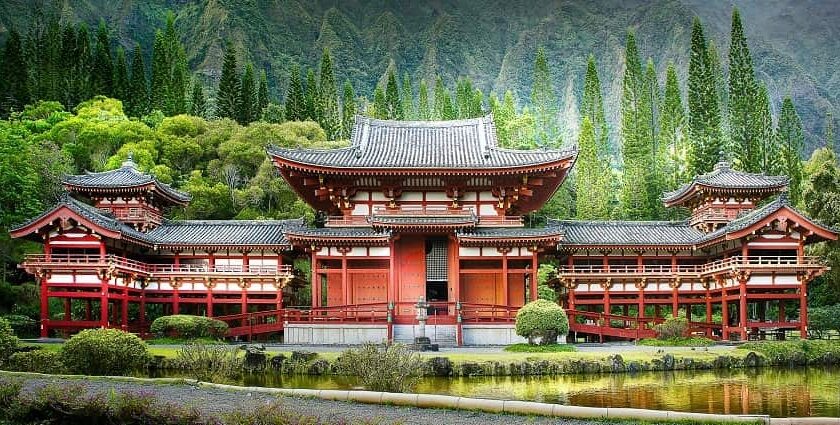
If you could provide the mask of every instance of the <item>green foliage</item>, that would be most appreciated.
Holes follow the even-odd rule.
[[[515,327],[517,335],[528,338],[530,344],[534,344],[536,338],[541,338],[540,344],[543,345],[555,344],[558,336],[567,334],[569,330],[569,323],[564,310],[554,302],[538,299],[527,304],[519,309],[516,318],[516,323]]]
[[[672,317],[674,316],[665,319],[663,323],[658,324],[654,326],[654,330],[657,336],[657,339],[664,340],[668,340],[685,337],[688,330],[688,320],[683,316]]]
[[[131,70],[129,86],[129,96],[125,100],[127,115],[134,117],[139,117],[148,113],[150,108],[149,90],[145,66],[141,48],[138,42],[134,47],[131,66]]]
[[[544,147],[561,146],[562,142],[556,118],[558,111],[556,93],[544,48],[540,47],[536,53],[533,69],[533,82],[531,90],[531,103],[534,113],[534,130],[537,145]]]
[[[345,350],[336,361],[335,365],[336,371],[340,374],[358,376],[361,384],[369,391],[402,392],[409,392],[414,389],[422,375],[423,365],[420,355],[401,344],[388,344],[382,345],[367,343],[360,346]]]
[[[112,329],[86,329],[72,337],[63,345],[61,353],[61,360],[71,373],[93,375],[123,375],[130,374],[146,365],[150,357],[145,343],[137,336],[120,330]]]
[[[240,81],[237,72],[237,67],[236,52],[232,43],[228,42],[225,46],[225,51],[221,77],[218,90],[216,94],[216,117],[223,118],[238,119],[238,101],[239,103]]]
[[[224,338],[228,331],[228,325],[224,322],[203,316],[181,315],[161,316],[154,320],[149,331],[158,337],[172,337],[185,339],[210,338],[214,338],[219,339]]]
[[[588,220],[597,219],[606,219],[610,217],[610,197],[611,191],[609,190],[611,174],[608,161],[603,150],[599,149],[596,139],[592,122],[589,116],[584,116],[578,145],[578,156],[576,162],[576,172],[575,185],[578,192],[587,195],[576,197],[576,215],[578,219]]]
[[[65,368],[61,358],[61,353],[56,351],[37,349],[39,350],[24,351],[16,352],[9,357],[7,364],[4,368],[12,371],[29,372],[51,374],[61,374],[65,372]]]
[[[307,71],[306,78],[305,97],[305,113],[304,118],[309,121],[320,122],[322,113],[321,106],[321,94],[316,79],[314,70],[310,68]]]
[[[803,165],[801,159],[801,155],[804,148],[804,135],[801,120],[791,99],[788,95],[783,101],[778,122],[778,127],[776,132],[781,153],[782,172],[790,178],[788,189],[788,193],[791,201],[794,205],[798,205],[802,201],[803,169]]]
[[[664,186],[666,190],[674,190],[694,176],[689,176],[688,163],[688,153],[685,108],[681,96],[675,65],[670,62],[667,69],[664,99],[661,114],[659,137],[659,144],[665,151],[663,172],[664,178]]]
[[[100,18],[96,36],[96,47],[93,59],[92,72],[92,91],[93,95],[113,96],[114,92],[113,71],[113,65],[111,55],[110,41],[108,32],[108,28],[104,20]]]
[[[191,94],[189,111],[190,115],[198,117],[204,117],[207,112],[207,106],[203,88],[199,80],[195,79],[192,85],[192,94]]]
[[[830,306],[809,308],[808,315],[808,328],[809,332],[818,338],[822,338],[832,332],[840,333],[840,304],[836,304]]]
[[[178,369],[189,371],[195,379],[203,381],[215,381],[235,378],[241,375],[243,368],[242,357],[238,355],[238,347],[215,344],[208,344],[200,342],[192,342],[183,345],[176,351],[175,365]]]
[[[402,120],[404,117],[400,95],[395,72],[393,69],[389,69],[385,91],[385,119]]]
[[[1,319],[5,320],[12,329],[16,336],[27,338],[37,337],[39,329],[38,321],[28,316],[19,314],[3,315]]]
[[[290,74],[288,85],[288,89],[285,100],[286,118],[291,121],[303,121],[306,117],[306,109],[304,93],[300,72],[300,68],[298,64],[293,64]]]
[[[0,366],[3,366],[7,362],[9,358],[18,348],[20,343],[12,328],[6,319],[0,317]]]
[[[830,149],[824,148],[815,151],[804,167],[807,178],[804,185],[803,198],[805,209],[810,216],[824,224],[836,227],[840,225],[840,167],[838,163],[836,154]],[[840,241],[827,241],[811,247],[811,254],[819,256],[831,269],[811,283],[808,289],[809,303],[815,306],[820,306],[840,303]]]
[[[681,336],[679,337],[666,338],[646,339],[639,340],[637,345],[661,347],[704,347],[714,345],[715,341],[704,337],[687,337]]]
[[[732,14],[732,22],[729,61],[730,65],[728,99],[730,137],[736,159],[736,165],[742,170],[755,173],[762,172],[760,150],[762,132],[756,128],[761,112],[760,94],[753,67],[752,58],[747,44],[738,9],[734,8]]]
[[[691,175],[703,174],[712,170],[725,146],[722,141],[720,107],[713,62],[710,58],[702,25],[699,18],[695,18],[692,26],[690,58],[688,70],[688,101],[689,117],[688,122],[689,130]]]
[[[29,103],[30,97],[28,82],[29,70],[24,55],[20,34],[13,27],[9,34],[2,56],[3,60],[0,64],[0,69],[4,78],[0,79],[0,110],[7,112],[11,110],[21,110],[25,104]]]
[[[342,103],[342,126],[341,139],[346,140],[350,139],[355,120],[355,116],[357,112],[356,99],[352,84],[348,81],[345,81],[343,88]]]
[[[835,340],[831,341],[821,340],[792,340],[790,341],[772,341],[750,342],[745,343],[738,346],[739,349],[754,351],[762,354],[778,364],[793,359],[802,359],[808,362],[818,362],[825,358],[831,358],[835,359],[840,358],[840,341]]]
[[[246,125],[254,121],[258,118],[258,100],[257,83],[253,65],[249,62],[245,68],[239,86],[239,91],[237,101],[237,120],[241,125]]]
[[[321,60],[319,89],[320,97],[319,96],[321,114],[319,122],[325,133],[327,138],[331,140],[341,139],[342,123],[339,107],[338,90],[329,49],[324,49]]]
[[[541,353],[558,352],[572,352],[576,351],[575,345],[568,344],[535,345],[531,344],[513,344],[505,347],[503,351],[512,352]]]

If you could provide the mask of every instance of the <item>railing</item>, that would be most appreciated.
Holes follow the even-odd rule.
[[[484,226],[489,227],[520,227],[524,225],[523,218],[522,216],[479,216],[479,220],[478,225],[480,227]]]
[[[97,255],[63,254],[32,254],[26,256],[22,265],[26,266],[46,268],[60,268],[64,267],[71,268],[108,268],[112,267],[122,270],[149,275],[158,274],[199,274],[206,273],[221,274],[292,275],[292,266],[287,264],[281,265],[244,264],[240,265],[216,265],[212,267],[208,264],[162,264],[146,263],[124,257],[112,255],[101,256]]]
[[[429,205],[425,206],[419,205],[403,205],[397,208],[390,208],[382,206],[375,207],[373,211],[373,215],[400,215],[415,216],[440,215],[447,216],[452,215],[456,216],[469,215],[476,215],[472,208],[462,209],[460,208],[456,209],[450,208],[445,205]]]
[[[558,275],[646,275],[650,276],[657,275],[686,275],[697,277],[728,270],[744,269],[805,268],[818,268],[823,267],[818,257],[774,256],[752,256],[746,257],[737,256],[704,264],[690,265],[652,265],[648,264],[642,265],[585,265],[561,266],[558,270]]]
[[[351,216],[329,216],[325,223],[325,227],[364,227],[371,226],[367,220],[367,216],[349,215]]]

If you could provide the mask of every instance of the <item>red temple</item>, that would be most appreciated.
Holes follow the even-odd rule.
[[[548,260],[560,265],[552,282],[571,319],[572,332],[595,339],[652,337],[651,325],[684,311],[694,331],[722,339],[763,335],[766,331],[807,330],[806,284],[827,268],[803,253],[805,244],[838,238],[837,232],[813,222],[786,203],[787,178],[737,172],[721,161],[714,171],[663,197],[665,205],[692,209],[691,219],[677,222],[592,222],[551,220],[542,228],[525,227],[522,215],[539,209],[560,186],[575,161],[575,150],[512,150],[499,147],[491,117],[441,122],[386,121],[357,117],[350,147],[328,150],[269,148],[268,153],[287,182],[306,203],[327,216],[319,226],[306,226],[301,220],[177,221],[163,219],[165,208],[186,204],[190,197],[138,171],[130,159],[119,170],[65,177],[64,184],[69,193],[54,208],[12,231],[12,236],[43,242],[45,254],[28,256],[22,266],[41,282],[42,333],[112,326],[142,332],[152,317],[175,313],[204,314],[229,322],[234,337],[282,334],[286,343],[349,344],[367,341],[411,341],[416,334],[418,300],[428,301],[427,337],[440,344],[506,344],[521,341],[512,328],[517,309],[537,296],[537,268]],[[48,299],[63,299],[64,314],[49,318]],[[294,259],[309,258],[310,270],[295,270]]]

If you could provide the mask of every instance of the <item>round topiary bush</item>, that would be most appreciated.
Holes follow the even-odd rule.
[[[137,336],[120,330],[112,329],[87,329],[70,338],[62,347],[61,360],[68,370],[73,373],[91,375],[125,375],[144,367],[150,358],[146,344]]]
[[[61,353],[57,351],[51,351],[40,349],[39,350],[25,351],[17,352],[11,355],[8,360],[7,369],[12,371],[31,372],[54,374],[59,374],[64,373],[65,369],[61,359]]]
[[[18,349],[19,341],[17,337],[16,337],[12,328],[7,320],[0,318],[0,366],[4,365],[12,354]]]
[[[228,331],[228,325],[221,321],[203,316],[183,315],[172,315],[159,317],[153,321],[150,330],[156,337],[167,337],[187,339],[210,338],[219,339],[224,338]]]
[[[517,335],[527,338],[530,344],[534,344],[537,337],[540,338],[540,344],[544,345],[555,344],[559,335],[564,335],[568,333],[569,329],[568,319],[564,311],[560,306],[553,302],[540,299],[527,304],[520,309],[517,314],[515,328]]]

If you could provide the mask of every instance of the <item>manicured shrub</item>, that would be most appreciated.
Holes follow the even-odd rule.
[[[668,346],[679,347],[704,347],[714,345],[715,341],[704,337],[676,337],[678,338],[660,339],[651,339],[649,338],[638,341],[638,345],[651,346],[657,346],[664,347]]]
[[[817,338],[823,338],[829,336],[832,331],[840,333],[840,304],[831,306],[819,307],[809,309],[808,316],[808,329],[811,335]]]
[[[228,325],[221,321],[203,316],[183,315],[172,315],[159,317],[153,321],[150,330],[156,337],[169,337],[187,339],[212,338],[219,339],[223,338],[228,332]]]
[[[70,372],[79,374],[96,375],[125,375],[145,366],[150,358],[146,344],[137,336],[120,330],[112,329],[87,329],[70,338],[62,348],[61,360]]]
[[[185,344],[177,350],[174,366],[180,369],[190,371],[194,378],[203,381],[218,381],[237,377],[242,374],[243,366],[242,356],[240,356],[238,347],[215,344],[196,342]]]
[[[676,317],[669,317],[662,323],[655,325],[654,328],[658,339],[663,340],[675,339],[685,337],[688,331],[688,320],[682,316]]]
[[[15,335],[12,328],[7,320],[0,318],[0,366],[3,366],[7,362],[9,357],[19,348],[19,340]]]
[[[357,376],[360,382],[369,391],[406,392],[413,390],[419,381],[423,371],[423,363],[418,354],[402,344],[389,344],[383,345],[368,343],[344,351],[336,361],[336,369],[339,374]]]
[[[49,374],[60,374],[66,371],[61,359],[61,353],[57,351],[39,350],[33,350],[31,351],[23,351],[12,354],[9,358],[6,369],[13,371],[46,373]]]
[[[38,330],[38,322],[30,317],[23,315],[6,315],[1,318],[6,320],[12,328],[15,334],[20,337],[33,337],[37,336]]]
[[[530,344],[534,344],[537,338],[540,338],[540,344],[545,345],[556,344],[558,336],[567,334],[569,330],[569,326],[568,319],[563,309],[556,303],[544,300],[537,300],[529,303],[522,307],[517,313],[515,328],[517,335],[527,338]]]

